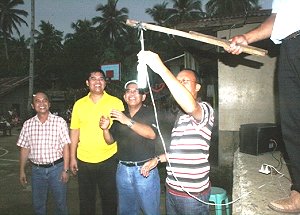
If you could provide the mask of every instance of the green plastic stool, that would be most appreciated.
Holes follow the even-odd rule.
[[[215,214],[218,215],[222,215],[222,205],[219,205],[223,203],[223,200],[226,203],[228,203],[228,199],[226,190],[222,189],[224,188],[216,187],[211,187],[211,193],[210,195],[209,202],[212,202],[218,205],[215,205]],[[230,212],[229,205],[227,205],[225,206],[226,210],[226,215],[230,215]]]

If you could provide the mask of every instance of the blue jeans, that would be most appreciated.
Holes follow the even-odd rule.
[[[166,192],[166,210],[168,215],[209,215],[209,205],[201,202],[191,197],[183,197],[174,195],[168,192]],[[196,197],[201,200],[205,202],[209,202],[210,191],[206,192],[208,193],[197,195]]]
[[[117,182],[118,198],[119,203],[118,208],[118,215],[139,215],[141,209],[144,215],[160,215],[160,179],[157,168],[153,169],[148,177],[143,177],[140,173],[140,166],[135,166],[129,167],[122,164],[118,164],[116,179]]]
[[[62,182],[60,179],[63,169],[63,162],[62,162],[54,166],[46,168],[39,167],[32,165],[32,197],[34,210],[37,215],[43,215],[47,214],[46,211],[48,191],[50,190],[52,194],[56,205],[55,214],[64,215],[68,214],[66,196],[67,184]]]

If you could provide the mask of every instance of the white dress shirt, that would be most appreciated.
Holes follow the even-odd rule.
[[[272,32],[271,39],[275,44],[280,44],[282,39],[283,39],[289,35],[299,30],[300,30],[300,0],[273,0],[272,11],[272,13],[276,13],[276,18],[274,23]]]

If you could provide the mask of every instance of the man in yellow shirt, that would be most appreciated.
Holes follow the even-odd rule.
[[[91,71],[86,81],[86,85],[88,86],[90,91],[88,95],[80,99],[75,103],[73,108],[70,129],[71,127],[70,168],[74,175],[78,173],[79,196],[80,204],[80,215],[86,214],[91,215],[95,214],[96,196],[96,191],[98,187],[101,198],[102,212],[103,215],[108,215],[117,214],[117,202],[115,177],[117,164],[117,160],[115,155],[117,151],[117,147],[116,143],[109,145],[104,140],[102,131],[99,127],[99,121],[101,116],[110,116],[111,109],[116,109],[122,111],[125,109],[121,100],[106,93],[105,90],[106,84],[104,71]]]

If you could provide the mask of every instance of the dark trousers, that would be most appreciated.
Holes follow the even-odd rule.
[[[292,180],[292,190],[300,191],[300,36],[283,42],[281,46],[280,52],[279,65],[278,75],[279,91],[280,113],[282,133],[285,144],[286,149],[289,159],[290,169],[289,167]]]
[[[117,214],[117,203],[116,180],[116,175],[117,161],[114,155],[113,157],[109,159],[99,163],[88,163],[78,160],[78,181],[79,189],[80,211],[80,215],[94,215],[96,211],[96,195],[97,187],[100,194],[102,211],[102,215],[113,215]]]

